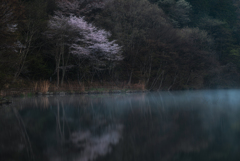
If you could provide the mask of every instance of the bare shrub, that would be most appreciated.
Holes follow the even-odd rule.
[[[39,92],[44,93],[48,92],[50,86],[50,82],[48,81],[38,81],[40,82],[36,82],[34,83],[34,87],[33,87],[35,92]]]
[[[137,90],[145,90],[146,88],[145,87],[145,83],[143,82],[139,82],[139,83],[131,85],[131,88]]]

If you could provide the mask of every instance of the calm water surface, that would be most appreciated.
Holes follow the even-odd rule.
[[[25,161],[29,160],[42,161],[240,161],[240,90],[219,90],[217,91],[197,91],[171,92],[125,94],[101,95],[79,95],[19,98],[14,98],[11,105],[0,106],[0,161]]]

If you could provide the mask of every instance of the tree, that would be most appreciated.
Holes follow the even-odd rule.
[[[213,44],[211,37],[209,36],[207,32],[196,29],[190,30],[183,28],[174,28],[173,24],[169,21],[168,13],[164,11],[155,4],[151,4],[146,0],[115,0],[106,4],[105,8],[97,22],[110,30],[113,35],[113,38],[118,38],[118,40],[123,47],[123,54],[125,59],[122,63],[122,80],[135,83],[140,82],[149,88],[160,89],[179,89],[192,87],[195,88],[200,88],[203,84],[203,78],[211,67],[214,57],[213,46],[208,46]],[[191,72],[193,67],[195,73],[198,73],[198,77],[192,76]],[[178,1],[172,1],[174,7]]]
[[[47,14],[47,2],[43,0],[32,0],[34,1],[24,3],[25,9],[25,17],[23,22],[19,23],[18,28],[19,32],[21,33],[18,38],[18,41],[22,44],[18,51],[18,59],[16,71],[14,75],[14,81],[18,78],[20,74],[29,72],[27,70],[26,62],[29,55],[30,54],[35,52],[36,55],[36,49],[40,49],[43,45],[43,41],[39,41],[42,37],[42,33],[44,29],[45,31],[46,25],[46,21],[48,17]]]
[[[0,3],[0,49],[3,50],[7,48],[10,48],[10,46],[14,46],[14,44],[16,41],[16,34],[18,23],[18,22],[23,14],[23,6],[17,1],[19,0],[2,0]]]
[[[17,0],[1,0],[0,3],[0,72],[0,87],[6,83],[7,82],[11,82],[11,80],[15,71],[16,64],[17,60],[16,57],[18,53],[17,50],[22,46],[20,42],[16,40],[19,34],[18,29],[19,21],[22,19],[24,11],[23,7],[19,1]]]
[[[79,36],[75,41],[75,43],[70,46],[71,52],[73,54],[78,55],[78,57],[84,56],[88,58],[95,69],[99,69],[107,65],[107,61],[111,62],[112,63],[119,61],[123,59],[122,55],[120,53],[121,48],[117,43],[116,45],[115,40],[111,41],[107,40],[111,35],[110,33],[102,29],[98,29],[94,26],[92,24],[88,24],[82,17],[71,16],[70,19],[70,24],[76,28],[80,31],[81,31],[78,36]]]
[[[67,2],[67,6],[64,7],[65,2],[59,2],[58,8],[59,6],[64,12],[60,11],[56,11],[54,16],[51,17],[48,24],[49,29],[46,33],[47,37],[54,40],[56,48],[55,55],[56,66],[57,76],[57,85],[59,85],[59,70],[62,65],[62,77],[61,84],[63,84],[66,69],[70,55],[71,54],[75,55],[79,58],[85,57],[89,60],[94,69],[99,69],[104,66],[109,62],[111,62],[111,67],[113,62],[119,61],[123,59],[120,53],[120,46],[113,41],[109,41],[108,38],[111,36],[110,33],[102,29],[99,29],[92,25],[86,22],[83,17],[73,15],[73,11],[77,10],[77,7]]]
[[[177,0],[179,1],[173,0],[159,0],[158,2],[158,6],[163,9],[166,14],[169,15],[171,22],[172,20],[173,25],[177,27],[181,27],[185,26],[191,21],[190,19],[190,15],[192,8],[191,4],[184,0]]]
[[[50,39],[53,41],[55,50],[54,53],[56,54],[54,54],[56,66],[57,80],[57,86],[59,86],[60,74],[60,64],[62,61],[62,66],[64,67],[62,71],[62,80],[61,84],[63,84],[63,80],[65,72],[65,67],[67,62],[68,63],[68,58],[65,63],[65,47],[70,44],[67,43],[76,37],[73,36],[79,31],[73,26],[72,26],[68,23],[69,19],[69,18],[61,14],[63,13],[59,12],[55,12],[55,15],[51,17],[48,23],[48,27],[49,27],[48,31],[46,32],[45,33],[49,39]],[[66,57],[69,58],[69,52]]]

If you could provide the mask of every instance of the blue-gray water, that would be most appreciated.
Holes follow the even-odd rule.
[[[240,90],[205,90],[203,91],[167,92],[151,93],[122,94],[102,95],[79,95],[19,98],[14,98],[12,104],[0,107],[0,161],[6,161],[10,160],[21,161],[31,160],[40,161],[139,161],[240,161]]]

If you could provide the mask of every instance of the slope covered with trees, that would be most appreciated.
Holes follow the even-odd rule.
[[[63,85],[65,80],[73,80],[81,82],[89,82],[93,81],[104,82],[126,82],[126,84],[141,83],[149,89],[167,90],[184,89],[219,88],[227,88],[240,87],[240,3],[236,0],[214,0],[210,1],[204,0],[90,0],[2,0],[0,4],[0,50],[0,89],[5,87],[7,82],[15,82],[20,79],[31,80],[53,80],[57,86]]]

